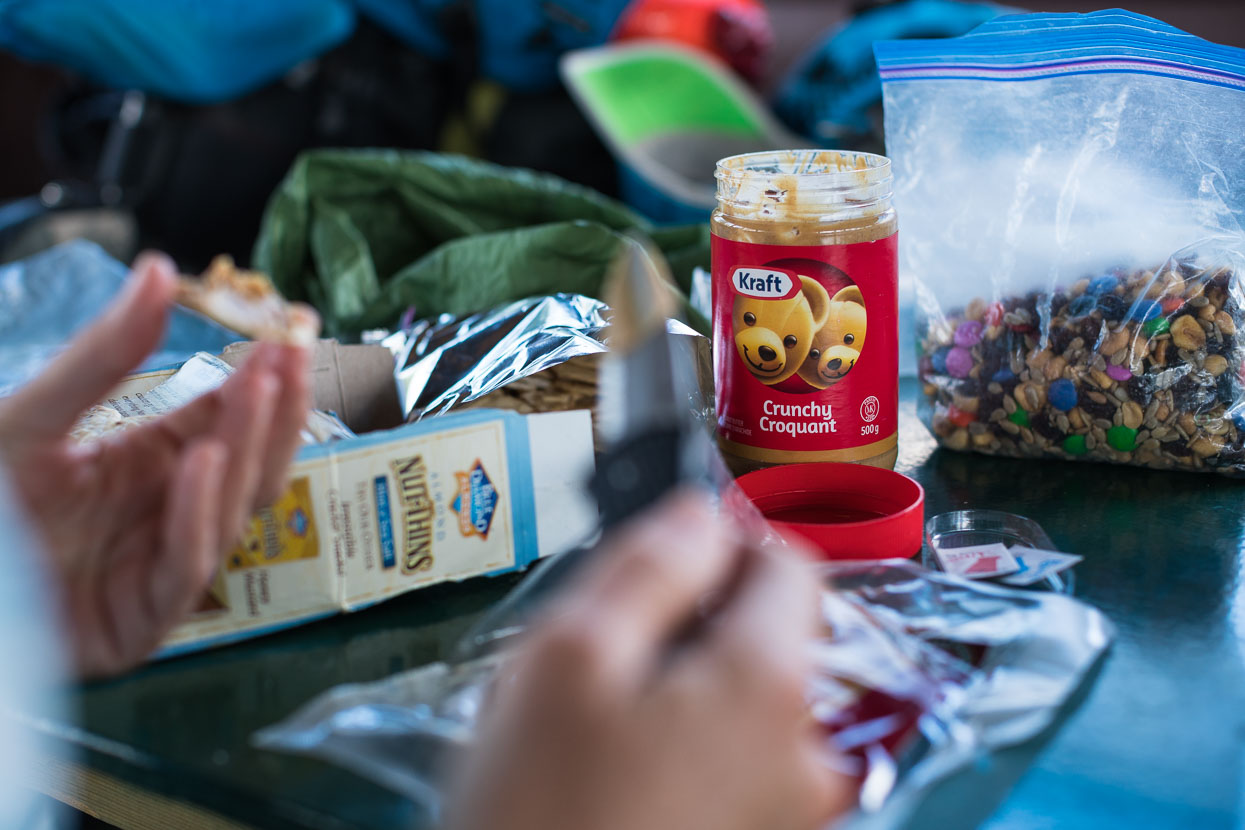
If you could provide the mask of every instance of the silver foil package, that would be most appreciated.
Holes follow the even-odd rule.
[[[1026,741],[1048,726],[1110,645],[1112,626],[1098,611],[1065,595],[1014,590],[957,579],[904,561],[844,562],[824,566],[823,620],[827,633],[813,644],[814,669],[806,689],[811,715],[823,728],[842,772],[860,780],[860,807],[840,826],[858,828],[889,825],[915,806],[924,790],[985,751]],[[342,686],[322,694],[283,722],[258,732],[254,741],[263,748],[310,755],[334,762],[436,810],[442,793],[442,770],[453,755],[470,745],[491,684],[505,675],[505,651],[456,664],[437,663],[374,683]]]
[[[598,376],[598,357],[608,351],[609,308],[599,300],[576,294],[558,294],[529,298],[467,317],[443,315],[410,323],[381,341],[397,356],[395,375],[407,421],[412,422],[474,404],[516,409],[524,413],[575,408],[593,408],[594,423],[608,433],[609,413],[594,410],[599,384],[610,380]],[[678,320],[668,322],[668,331],[685,338],[687,358],[684,370],[694,376],[695,399],[687,403],[700,419],[712,419],[712,379],[708,340]],[[498,394],[504,390],[521,390],[508,398]]]
[[[580,356],[597,354],[607,351],[601,335],[608,324],[606,304],[583,295],[559,294],[525,299],[462,319],[447,315],[420,321],[383,341],[399,357],[396,372],[400,396],[409,422],[445,412],[458,405],[473,401],[512,382]]]

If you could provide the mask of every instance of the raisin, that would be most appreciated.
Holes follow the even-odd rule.
[[[1003,366],[1004,362],[1002,355],[998,352],[992,350],[984,353],[983,354],[979,376],[983,381],[990,382]]]
[[[1066,325],[1052,326],[1052,328],[1049,334],[1050,346],[1053,352],[1057,354],[1062,354],[1076,337],[1077,333]]]
[[[1051,420],[1048,415],[1043,412],[1031,413],[1029,417],[1030,421],[1029,426],[1034,432],[1049,440],[1054,441],[1062,439],[1063,435],[1062,431]]]
[[[1140,375],[1132,378],[1126,382],[1126,391],[1131,399],[1143,406],[1148,406],[1154,398],[1154,382],[1152,377],[1148,375]]]
[[[1183,441],[1177,440],[1167,442],[1163,444],[1164,450],[1174,456],[1181,457],[1187,457],[1191,455],[1191,451]]]
[[[1126,305],[1122,298],[1113,294],[1102,295],[1098,300],[1098,307],[1102,312],[1104,319],[1112,321],[1117,321],[1122,319],[1125,313]]]
[[[981,394],[983,387],[982,381],[972,378],[966,378],[958,383],[954,392],[966,397],[976,397]]]
[[[1115,413],[1116,409],[1109,399],[1102,403],[1096,402],[1093,398],[1088,395],[1083,395],[1078,402],[1079,406],[1088,414],[1092,417],[1099,418],[1112,419]]]
[[[1216,389],[1218,401],[1230,405],[1236,402],[1239,392],[1234,375],[1230,372],[1226,372],[1217,378]]]
[[[1024,335],[1009,329],[1006,333],[1005,338],[999,338],[1002,343],[1004,353],[1009,356],[1013,354],[1018,354],[1022,356],[1026,354]]]
[[[1215,395],[1215,390],[1202,385],[1196,376],[1198,373],[1191,372],[1183,377],[1174,384],[1171,389],[1175,406],[1183,411],[1194,412],[1199,411],[1213,402]]]
[[[1089,317],[1081,322],[1077,329],[1077,335],[1082,338],[1087,349],[1096,349],[1103,329],[1103,325],[1101,320],[1095,317]]]
[[[1245,463],[1245,450],[1233,449],[1227,449],[1220,452],[1217,457],[1210,461],[1211,466],[1238,467]]]

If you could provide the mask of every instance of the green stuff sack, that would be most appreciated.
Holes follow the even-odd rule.
[[[368,328],[393,327],[406,309],[413,306],[420,318],[445,313],[465,315],[533,295],[570,292],[600,297],[603,278],[625,234],[648,236],[667,257],[680,289],[686,296],[694,267],[708,267],[708,229],[703,225],[655,230],[647,220],[600,194],[549,175],[508,168],[456,156],[420,152],[332,150],[302,154],[269,202],[254,253],[253,266],[269,273],[285,296],[310,302],[321,311],[328,334],[348,337]],[[707,322],[694,316],[689,321],[703,331]]]

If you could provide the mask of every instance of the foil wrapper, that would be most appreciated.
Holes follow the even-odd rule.
[[[607,351],[608,306],[598,300],[577,294],[558,294],[525,299],[462,319],[448,315],[411,322],[389,336],[372,335],[395,354],[397,384],[407,421],[412,422],[475,402],[512,384],[580,358],[601,355]],[[688,402],[693,415],[703,421],[713,421],[712,371],[708,340],[678,320],[668,322],[668,332],[685,338],[686,348],[679,350],[685,371],[694,375],[695,398]],[[574,394],[551,396],[588,402],[595,400],[597,379],[595,362],[563,382],[574,385]],[[609,412],[593,413],[598,430],[609,431]]]
[[[859,809],[836,826],[858,828],[888,826],[915,805],[921,792],[986,751],[1023,742],[1049,726],[1106,651],[1113,635],[1110,623],[1097,610],[1063,594],[1010,589],[957,579],[904,560],[881,562],[843,562],[825,566],[822,612],[827,634],[813,644],[814,668],[806,690],[810,712],[823,729],[841,771],[859,780]],[[336,763],[421,803],[435,814],[443,788],[441,774],[455,753],[470,745],[490,686],[504,668],[504,651],[456,664],[438,663],[373,683],[338,687],[316,698],[285,720],[256,734],[255,743],[264,748],[311,755]]]
[[[445,412],[458,405],[470,402],[513,382],[578,357],[607,351],[602,338],[608,310],[604,303],[582,295],[558,294],[525,299],[462,319],[447,315],[415,322],[383,341],[398,357],[396,372],[399,393],[409,422]]]

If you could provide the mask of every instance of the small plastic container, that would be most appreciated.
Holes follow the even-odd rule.
[[[825,558],[835,560],[874,560],[913,557],[922,547],[924,491],[916,481],[888,469],[848,463],[803,463],[768,468],[748,473],[737,479],[738,486],[776,530],[785,537],[811,543]]]
[[[1059,550],[1037,522],[1022,516],[1001,511],[980,509],[969,509],[939,514],[929,519],[925,526],[925,545],[922,551],[922,565],[932,570],[941,570],[933,551],[934,547],[953,548],[1002,543],[1008,547],[1021,546],[1044,550]],[[1074,586],[1073,568],[1023,588],[1036,589],[1072,594]],[[1019,586],[1007,585],[1011,589]]]

